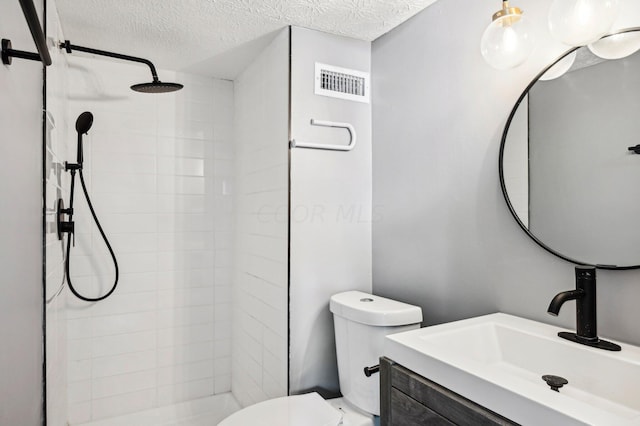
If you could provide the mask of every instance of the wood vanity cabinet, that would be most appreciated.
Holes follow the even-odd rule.
[[[452,425],[469,426],[518,425],[513,422],[423,377],[383,356],[380,363],[381,426],[423,426],[428,425],[439,426]]]

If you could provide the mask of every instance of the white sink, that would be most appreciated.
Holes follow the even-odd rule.
[[[621,352],[612,352],[588,347],[559,338],[557,332],[566,330],[545,324],[500,313],[390,335],[386,337],[383,355],[423,376],[522,425],[640,425],[640,348],[623,343]],[[542,375],[556,375],[567,379],[569,383],[555,393],[542,379]]]

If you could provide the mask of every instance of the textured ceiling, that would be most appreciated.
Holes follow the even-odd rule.
[[[188,69],[203,63],[210,63],[210,58],[222,54],[228,60],[242,62],[242,58],[251,56],[248,52],[261,48],[265,44],[254,41],[270,33],[287,25],[294,25],[365,40],[373,40],[406,20],[436,0],[56,0],[65,37],[75,44],[148,58],[161,68],[176,70]],[[245,52],[230,58],[230,51],[244,45]],[[232,65],[223,71],[229,77],[234,71]]]

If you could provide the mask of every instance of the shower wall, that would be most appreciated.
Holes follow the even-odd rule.
[[[231,305],[233,149],[232,145],[233,83],[199,76],[160,71],[161,80],[183,82],[185,89],[177,93],[155,95],[141,94],[128,90],[131,84],[147,81],[151,78],[147,67],[73,54],[69,58],[69,125],[83,110],[94,113],[94,124],[85,140],[85,172],[88,188],[98,215],[116,253],[120,266],[120,284],[112,297],[94,304],[79,301],[67,291],[68,413],[71,424],[124,414],[229,391],[231,384]],[[76,192],[76,239],[71,258],[71,278],[81,293],[94,297],[108,291],[113,280],[113,266],[78,186]],[[68,139],[75,139],[75,131],[69,130]],[[61,160],[75,161],[74,155]]]
[[[280,32],[274,40],[235,80],[235,129],[237,186],[236,265],[234,278],[232,391],[243,407],[269,398],[287,395],[288,386],[288,179],[289,85],[289,28]]]
[[[0,223],[0,262],[2,295],[0,301],[0,425],[39,425],[42,417],[42,393],[41,389],[43,356],[42,349],[42,201],[42,66],[35,62],[15,59],[11,66],[0,66],[0,109],[3,134],[0,144],[0,157],[4,161],[0,171],[0,194],[3,208]],[[14,47],[18,49],[34,47],[18,2],[3,2],[0,17],[0,27],[3,38],[11,39]],[[38,11],[42,10],[42,1],[36,0],[35,5]]]

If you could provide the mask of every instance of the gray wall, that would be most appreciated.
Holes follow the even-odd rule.
[[[10,67],[0,65],[0,121],[3,133],[0,143],[0,157],[3,163],[0,169],[0,197],[2,201],[2,216],[0,220],[0,286],[2,293],[0,297],[0,425],[40,425],[41,416],[43,344],[42,335],[42,198],[42,66],[35,62],[16,59]],[[1,37],[11,39],[14,49],[36,51],[18,2],[5,2],[0,18]],[[43,10],[42,1],[36,1],[36,9]]]
[[[314,95],[314,76],[315,62],[366,72],[370,71],[370,43],[327,34],[316,31],[292,27],[291,117],[291,138],[301,142],[347,144],[349,134],[344,130],[309,125],[311,119],[352,123],[357,133],[357,143],[353,151],[345,152],[295,148],[291,152],[290,279],[290,392],[296,394],[315,387],[338,391],[338,381],[332,316],[329,310],[329,300],[332,294],[350,290],[371,291],[371,104]]]
[[[537,83],[529,93],[530,230],[548,246],[574,259],[590,264],[633,265],[640,263],[640,232],[634,232],[636,222],[640,214],[640,158],[626,148],[637,144],[640,127],[637,114],[640,109],[640,81],[637,74],[640,69],[640,52],[621,60],[604,62],[568,73],[558,79]]]
[[[375,214],[373,224],[373,267],[374,293],[422,305],[426,325],[499,311],[570,327],[574,326],[575,312],[573,302],[563,308],[558,319],[545,314],[548,304],[555,293],[574,287],[574,266],[542,250],[522,232],[509,213],[499,187],[497,160],[501,133],[510,110],[523,89],[544,66],[564,51],[565,47],[553,41],[546,28],[546,17],[551,0],[523,2],[522,6],[538,30],[538,47],[527,63],[514,70],[496,71],[484,62],[479,51],[480,38],[496,6],[490,2],[465,2],[465,14],[458,13],[459,1],[441,0],[373,43],[373,180]],[[601,335],[639,344],[640,334],[636,325],[640,319],[637,301],[640,297],[640,271],[599,271],[599,321]],[[615,27],[638,25],[630,18],[640,16],[640,6],[629,0],[622,2],[621,19]]]

